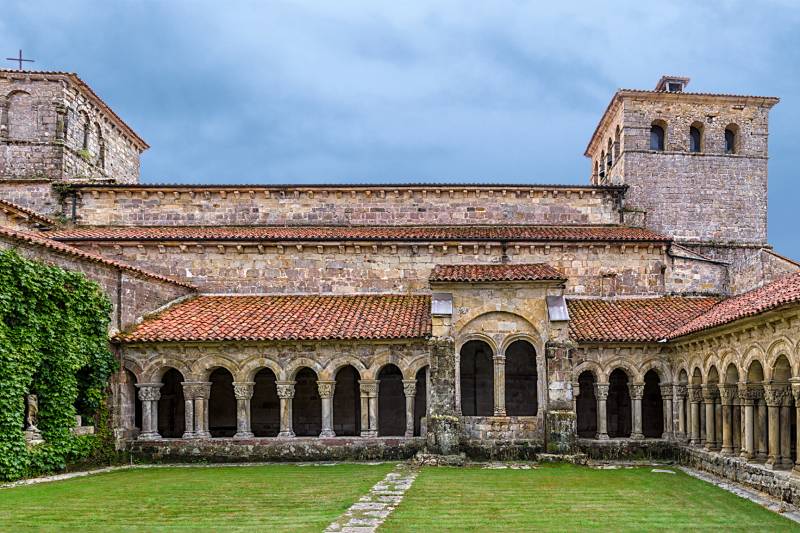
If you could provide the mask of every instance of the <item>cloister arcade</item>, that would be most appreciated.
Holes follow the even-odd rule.
[[[384,362],[373,368],[367,368],[357,360],[353,359],[327,369],[312,361],[301,360],[283,370],[274,362],[263,360],[249,368],[228,368],[217,361],[207,369],[197,365],[191,369],[176,359],[144,368],[132,361],[125,361],[124,395],[130,403],[128,425],[139,430],[138,439],[187,438],[324,437],[348,436],[377,437],[410,437],[423,435],[428,401],[428,365],[420,359],[403,368],[391,362]],[[205,379],[190,379],[199,375]]]

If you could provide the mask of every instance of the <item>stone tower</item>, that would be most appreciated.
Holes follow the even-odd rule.
[[[768,111],[780,100],[776,98],[685,92],[689,78],[663,76],[654,90],[619,90],[613,97],[595,131],[584,154],[591,159],[591,182],[596,185],[614,184],[629,186],[625,201],[626,222],[639,224],[674,237],[676,241],[719,259],[730,260],[743,249],[759,249],[767,243]]]
[[[75,74],[56,72],[39,72],[0,70],[0,181],[110,181],[120,183],[135,183],[139,181],[140,155],[149,146]]]

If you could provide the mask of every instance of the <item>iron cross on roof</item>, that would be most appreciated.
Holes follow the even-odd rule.
[[[18,57],[5,58],[7,59],[5,60],[18,62],[19,66],[18,68],[19,70],[23,70],[23,62],[34,62],[34,60],[26,59],[23,58],[23,53],[21,49],[20,48]]]

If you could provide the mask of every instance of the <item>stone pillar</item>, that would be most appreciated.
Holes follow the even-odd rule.
[[[278,435],[279,438],[291,438],[295,436],[292,426],[293,422],[292,403],[295,392],[295,381],[277,381],[276,383],[280,406],[280,431]]]
[[[781,454],[780,429],[780,409],[783,402],[785,391],[785,387],[781,385],[768,384],[763,387],[768,413],[768,455],[766,463],[766,467],[773,468],[780,467]]]
[[[192,383],[185,381],[181,383],[184,397],[184,406],[185,430],[181,438],[188,439],[195,438],[195,420],[194,407],[195,389]]]
[[[756,427],[755,416],[755,404],[758,399],[760,391],[741,382],[738,388],[739,392],[739,396],[743,406],[744,416],[744,437],[740,456],[749,461],[755,457],[755,433]]]
[[[319,437],[323,438],[336,436],[333,427],[333,400],[336,382],[335,381],[327,381],[317,380],[318,390],[321,400],[321,432]]]
[[[673,388],[671,384],[660,385],[663,405],[663,415],[664,419],[663,430],[661,437],[663,439],[672,439],[674,435],[673,426]]]
[[[702,399],[702,389],[697,385],[693,385],[689,387],[689,396],[691,408],[691,421],[692,425],[691,430],[691,439],[690,444],[693,446],[701,446],[701,429],[700,406]]]
[[[719,393],[717,393],[717,397],[715,399],[714,409],[715,419],[715,440],[716,448],[720,451],[722,444],[722,409],[720,401]]]
[[[362,403],[362,428],[361,437],[378,437],[378,402],[379,380],[359,380]]]
[[[795,462],[792,473],[797,475],[800,474],[800,379],[796,378],[791,378],[791,391],[795,401],[795,411],[797,438],[797,445]]]
[[[138,396],[142,403],[142,430],[138,437],[139,440],[157,440],[162,438],[158,431],[158,402],[160,399],[160,389],[163,383],[143,383],[135,385],[138,389]]]
[[[720,453],[724,455],[734,455],[733,440],[733,427],[732,423],[733,409],[733,401],[738,392],[736,385],[726,384],[719,386],[719,390],[721,402],[722,428],[722,445]]]
[[[195,417],[194,428],[194,438],[211,438],[209,427],[209,414],[208,403],[210,398],[211,382],[192,382],[194,397],[194,413]]]
[[[766,402],[764,398],[764,391],[762,387],[761,392],[761,396],[757,403],[756,437],[756,444],[757,448],[756,455],[756,459],[760,462],[766,461],[768,448],[767,444],[768,436],[767,426],[768,420]]]
[[[609,392],[609,383],[596,383],[594,386],[597,405],[597,428],[596,439],[603,440],[608,440],[609,436],[607,432],[607,400]]]
[[[495,355],[493,359],[494,363],[494,416],[506,417],[505,396],[505,365],[506,359],[504,355]]]
[[[677,431],[675,434],[675,439],[684,443],[687,439],[688,432],[686,416],[687,398],[687,385],[675,385],[674,392],[677,408],[678,406],[678,426]]]
[[[239,439],[252,438],[254,435],[251,430],[251,401],[253,394],[255,382],[233,382],[235,396],[237,401],[237,431],[233,438]]]
[[[780,411],[780,447],[781,451],[780,460],[780,467],[787,469],[791,469],[794,465],[791,455],[791,409],[790,405],[791,399],[791,391],[787,388],[784,394],[783,402]]]
[[[632,430],[630,439],[640,440],[645,438],[642,432],[642,401],[644,389],[644,383],[633,383],[628,385],[632,406]]]
[[[415,405],[416,383],[415,378],[410,380],[403,380],[403,387],[406,404],[406,426],[405,437],[410,438],[414,436],[414,421]]]
[[[706,438],[705,447],[708,450],[714,450],[716,447],[715,437],[716,439],[715,426],[715,400],[717,392],[716,389],[717,389],[716,385],[703,385],[702,388],[705,407]]]

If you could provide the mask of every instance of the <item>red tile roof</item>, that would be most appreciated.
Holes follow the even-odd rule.
[[[762,287],[722,301],[703,314],[699,316],[670,332],[669,337],[674,338],[729,323],[739,319],[751,316],[774,309],[783,305],[800,302],[800,271],[783,277]]]
[[[47,238],[37,234],[16,230],[10,228],[0,227],[0,238],[4,237],[13,241],[36,245],[62,254],[69,255],[84,260],[102,264],[119,269],[125,270],[154,279],[194,289],[193,285],[164,276],[118,261],[114,260],[62,243]]]
[[[118,335],[116,340],[123,342],[210,341],[255,340],[389,339],[424,338],[431,334],[430,297],[419,295],[296,296],[270,296],[250,295],[224,296],[204,295],[178,304],[145,321],[129,332]]]
[[[433,282],[476,282],[499,281],[538,281],[547,280],[562,281],[566,279],[562,273],[549,265],[544,264],[470,264],[468,265],[435,265],[429,279]]]
[[[466,225],[462,226],[249,226],[194,227],[190,226],[164,227],[81,227],[53,232],[48,235],[53,239],[71,242],[80,241],[196,241],[205,240],[228,241],[307,241],[311,240],[386,241],[451,241],[456,240],[479,241],[561,241],[576,242],[591,241],[670,242],[669,237],[645,229],[619,226],[525,226],[521,225],[491,226]]]
[[[714,298],[672,297],[610,300],[594,299],[567,299],[570,318],[570,333],[573,339],[579,342],[656,342],[665,338],[673,331],[714,306],[719,300]]]
[[[49,227],[55,226],[56,222],[52,219],[27,208],[0,198],[0,210],[30,220]]]

